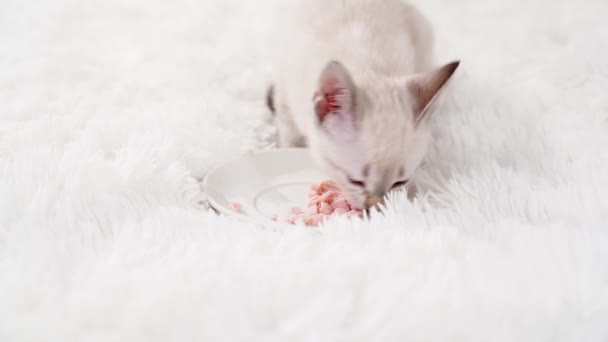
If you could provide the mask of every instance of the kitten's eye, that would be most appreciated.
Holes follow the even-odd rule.
[[[365,187],[365,183],[362,181],[355,180],[349,177],[348,176],[348,180],[350,183],[359,187]]]
[[[401,181],[394,183],[391,189],[396,189],[406,185],[409,181],[410,180],[403,180],[405,181]]]

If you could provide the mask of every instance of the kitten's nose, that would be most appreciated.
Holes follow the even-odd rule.
[[[372,196],[368,196],[365,203],[366,204],[366,208],[371,208],[379,204],[382,205],[384,204],[384,198],[383,196],[371,195]]]

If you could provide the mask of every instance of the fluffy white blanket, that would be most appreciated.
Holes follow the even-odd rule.
[[[416,202],[394,197],[386,215],[358,225],[338,221],[317,230],[291,229],[272,231],[217,216],[207,210],[199,181],[212,165],[250,150],[270,147],[273,133],[263,101],[269,72],[267,33],[277,0],[258,1],[236,0],[93,0],[4,0],[0,8],[0,341],[606,341],[608,337],[608,52],[608,3],[604,0],[566,1],[544,0],[424,0],[419,5],[437,27],[440,63],[459,58],[464,62],[434,118],[437,124],[437,143],[419,177],[425,190]]]

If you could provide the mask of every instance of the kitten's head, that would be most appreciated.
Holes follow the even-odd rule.
[[[342,186],[350,196],[354,204],[362,208],[369,208],[381,202],[387,192],[406,184],[422,161],[431,138],[431,132],[425,118],[431,104],[458,67],[459,62],[451,63],[430,72],[402,78],[376,80],[370,81],[368,85],[356,86],[345,67],[337,62],[330,62],[325,68],[320,78],[318,90],[314,98],[314,105],[317,127],[317,133],[310,146],[317,161],[333,180]]]

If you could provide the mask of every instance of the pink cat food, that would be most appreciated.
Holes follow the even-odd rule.
[[[308,201],[307,208],[303,210],[299,208],[294,208],[290,209],[285,219],[290,224],[295,224],[301,222],[308,226],[317,226],[330,216],[337,215],[351,217],[361,217],[363,212],[362,210],[355,208],[352,204],[340,190],[334,182],[326,181],[317,185],[313,185],[308,194]],[[277,215],[273,215],[274,220]]]
[[[242,213],[242,204],[237,202],[233,202],[229,204],[229,205],[232,211],[234,211],[236,213]]]

